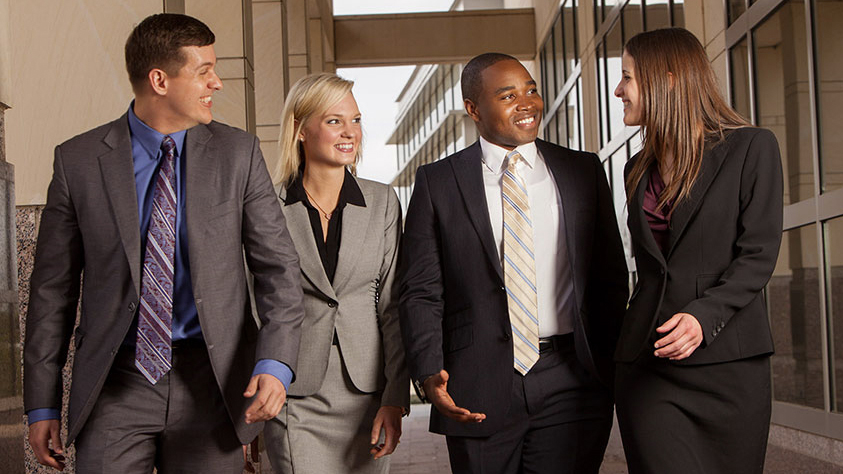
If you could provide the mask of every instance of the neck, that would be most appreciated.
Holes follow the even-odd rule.
[[[146,125],[162,134],[167,135],[191,128],[181,123],[177,123],[169,118],[168,107],[153,97],[143,96],[136,96],[133,108],[135,115]]]
[[[323,198],[325,203],[332,202],[334,205],[338,199],[339,193],[344,180],[345,167],[337,167],[313,166],[306,162],[302,177],[302,184],[309,193],[314,197],[318,199]]]

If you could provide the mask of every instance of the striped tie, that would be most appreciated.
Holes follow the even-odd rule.
[[[167,135],[161,143],[162,158],[152,197],[152,210],[148,229],[141,285],[141,294],[138,318],[135,366],[153,385],[170,370],[172,358],[172,321],[176,214],[175,173],[174,169],[175,151],[175,141]]]
[[[508,297],[509,316],[513,335],[514,368],[525,376],[539,358],[539,348],[535,262],[533,250],[533,232],[526,186],[516,170],[516,163],[524,158],[515,150],[507,154],[508,163],[502,179],[504,242],[503,261],[505,284]]]

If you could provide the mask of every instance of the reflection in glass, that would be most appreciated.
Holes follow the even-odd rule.
[[[673,22],[673,26],[678,27],[685,27],[684,14],[684,0],[673,0],[672,4]]]
[[[731,49],[729,54],[731,74],[732,107],[746,119],[751,120],[750,96],[749,64],[746,38],[744,38]]]
[[[630,0],[628,4],[623,8],[622,15],[624,40],[624,44],[635,35],[643,31],[643,19],[641,5],[641,0]]]
[[[565,64],[564,53],[564,46],[563,42],[564,36],[562,28],[562,15],[559,15],[554,23],[553,31],[554,49],[554,64],[556,79],[556,96],[565,83],[566,75],[564,68]],[[548,106],[550,105],[550,101],[548,101]]]
[[[728,20],[730,25],[746,11],[746,0],[727,0]]]
[[[782,5],[774,14],[766,19],[753,33],[753,47],[757,97],[757,125],[772,130],[776,135],[780,147],[785,181],[784,204],[794,203],[814,196],[813,147],[811,137],[811,119],[807,49],[805,30],[804,3],[799,0],[790,0]]]
[[[609,119],[607,99],[606,68],[605,59],[606,55],[605,52],[606,46],[604,41],[597,46],[596,53],[596,59],[598,82],[597,89],[600,130],[601,143],[601,148],[610,140]]]
[[[607,86],[605,91],[609,114],[609,123],[608,136],[613,137],[619,133],[623,128],[623,103],[619,98],[615,97],[613,92],[622,77],[622,70],[621,57],[624,45],[621,28],[621,24],[617,20],[608,33],[605,40],[607,56],[606,58]],[[601,93],[605,92],[601,89]]]
[[[545,95],[543,98],[547,106],[550,106],[555,98],[558,87],[555,80],[555,73],[553,47],[553,32],[551,29],[551,33],[547,40],[543,49],[543,76],[542,81],[544,85]]]
[[[773,386],[774,400],[820,408],[824,407],[821,326],[818,272],[817,231],[816,224],[785,231],[776,268],[767,288],[768,306],[776,353],[772,356]]]
[[[647,0],[645,3],[645,26],[648,31],[671,26],[670,21],[669,0]]]
[[[831,338],[832,369],[834,376],[836,396],[832,403],[832,411],[843,412],[843,216],[828,221],[825,225],[826,272],[827,304],[828,316],[832,323]]]
[[[576,12],[577,4],[576,0],[567,0],[563,6],[562,13],[564,19],[565,55],[565,77],[567,78],[571,73],[578,59],[577,35],[576,16]]]
[[[581,93],[582,77],[577,79],[576,85],[569,91],[565,101],[565,105],[567,116],[568,134],[567,132],[568,141],[567,146],[572,149],[579,150],[582,148],[582,141],[581,126],[583,119],[583,112],[580,106],[581,102]]]
[[[568,142],[567,105],[564,101],[557,110],[556,114],[557,144],[563,146],[567,146]]]
[[[840,52],[843,48],[843,37],[840,20],[843,16],[843,1],[817,1],[815,5],[815,41],[817,53],[819,133],[822,192],[828,192],[843,187],[843,133],[843,62],[840,58]]]

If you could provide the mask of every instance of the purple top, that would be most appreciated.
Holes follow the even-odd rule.
[[[661,210],[656,211],[658,204],[659,197],[666,187],[657,167],[653,167],[644,195],[643,209],[654,238],[658,246],[663,254],[667,252],[669,241],[669,233],[670,215],[673,202],[668,202]]]

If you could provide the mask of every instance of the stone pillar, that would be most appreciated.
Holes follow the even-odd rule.
[[[277,147],[280,130],[280,117],[289,83],[289,75],[287,71],[285,3],[280,0],[253,0],[252,10],[253,20],[255,75],[255,99],[256,133],[261,143],[261,149],[270,172],[272,174],[278,162],[278,151]]]

